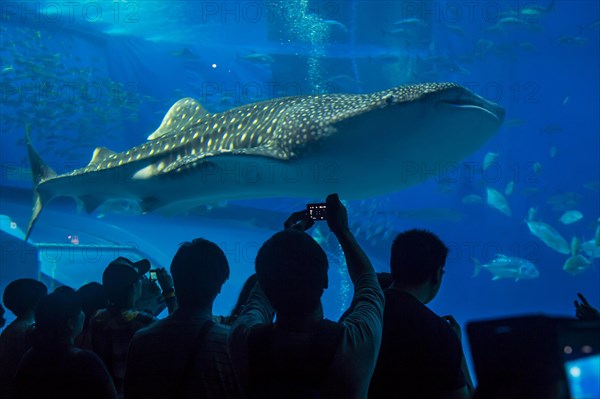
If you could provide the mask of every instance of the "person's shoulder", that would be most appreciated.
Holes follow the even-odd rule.
[[[12,323],[11,323],[7,326],[5,328],[0,334],[0,343],[2,343],[10,340],[12,336],[14,336],[16,332],[16,327],[15,329],[14,322]]]
[[[134,336],[134,339],[141,340],[147,338],[168,334],[172,329],[174,322],[170,317],[163,319],[158,320],[154,318],[150,319],[148,316],[154,317],[146,313],[147,314],[142,315],[138,315],[139,319],[138,320],[145,324],[143,327],[137,330]]]
[[[231,326],[226,324],[216,323],[214,323],[211,327],[209,331],[209,335],[215,336],[222,337],[225,342],[231,331]]]
[[[93,367],[97,367],[103,365],[102,361],[96,353],[92,351],[75,347],[69,348],[68,356],[76,361],[78,364]]]
[[[403,326],[408,326],[407,321],[411,320],[410,325],[419,325],[421,329],[426,327],[429,329],[438,330],[444,322],[438,315],[409,293],[399,290],[389,288],[384,290],[385,300],[385,310],[384,312],[386,320],[403,320]]]
[[[0,336],[5,338],[25,333],[31,324],[23,320],[15,319],[13,322],[6,326],[4,330]]]
[[[436,315],[415,297],[409,293],[398,289],[388,288],[383,291],[385,298],[386,311],[399,311],[403,314],[408,314],[406,313],[423,315],[426,317],[431,317]]]

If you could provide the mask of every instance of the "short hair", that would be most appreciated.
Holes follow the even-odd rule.
[[[227,259],[223,251],[214,243],[202,238],[197,238],[190,242],[185,242],[181,244],[172,261],[170,269],[179,306],[200,306],[208,304],[213,301],[230,274],[230,270]]]
[[[440,268],[444,266],[448,252],[448,248],[436,235],[429,231],[418,229],[413,229],[398,234],[392,245],[390,267],[394,281],[405,284],[416,286],[427,282],[434,278]]]
[[[34,311],[39,301],[47,295],[47,287],[42,283],[36,280],[28,278],[24,278],[15,280],[8,284],[3,293],[3,302],[7,309],[8,309],[18,317],[25,315],[29,311]]]
[[[50,344],[69,336],[69,320],[79,316],[82,310],[80,301],[75,291],[71,289],[58,289],[48,295],[40,301],[35,313],[35,327],[34,344]]]
[[[76,292],[81,302],[82,308],[86,316],[86,320],[94,314],[97,310],[106,308],[108,305],[108,298],[104,288],[99,282],[91,282],[80,287]]]
[[[325,252],[320,246],[309,234],[293,229],[288,229],[275,234],[262,245],[257,254],[256,261],[256,273],[260,284],[276,311],[305,312],[315,309],[319,305],[321,296],[328,283],[328,260]]]

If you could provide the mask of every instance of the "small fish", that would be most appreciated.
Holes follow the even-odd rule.
[[[349,31],[347,27],[342,23],[336,20],[325,20],[323,21],[322,21],[325,25],[332,29],[334,29],[344,33],[348,33]]]
[[[395,22],[394,23],[395,26],[400,26],[414,29],[417,28],[428,28],[428,23],[425,21],[421,19],[417,18],[407,18],[405,19],[399,20]]]
[[[473,276],[474,278],[480,273],[481,269],[485,269],[494,276],[491,280],[498,280],[504,278],[514,278],[516,282],[522,279],[531,279],[539,277],[540,273],[534,264],[525,259],[516,257],[511,257],[501,254],[497,254],[496,258],[489,263],[482,265],[477,259],[473,259],[475,264],[475,270]]]
[[[592,258],[600,258],[600,246],[596,245],[594,240],[590,240],[582,243],[581,246],[582,251],[588,256]]]
[[[556,43],[560,44],[561,45],[573,45],[582,46],[588,43],[589,39],[585,37],[577,36],[562,36],[556,39]]]
[[[562,133],[564,130],[562,126],[558,125],[547,125],[541,129],[541,132],[545,134],[555,134]]]
[[[550,4],[546,7],[540,5],[534,4],[528,4],[519,10],[519,14],[524,17],[537,17],[550,12],[554,9],[555,0],[551,0]]]
[[[512,193],[514,189],[514,180],[513,182],[512,180],[508,182],[505,188],[504,192],[506,196],[510,196]]]
[[[465,204],[475,204],[482,203],[483,201],[482,197],[478,195],[474,194],[470,194],[462,198],[462,203]]]
[[[576,206],[580,202],[583,197],[582,195],[577,193],[571,192],[566,192],[568,193],[554,195],[547,200],[547,203],[552,206],[552,209],[558,211],[565,211],[571,209]]]
[[[497,153],[489,152],[485,155],[483,163],[483,170],[485,170],[492,164],[496,162],[496,160],[499,156],[499,154]]]
[[[198,57],[197,55],[187,48],[183,48],[183,49],[175,51],[173,51],[169,53],[171,56],[189,59],[197,59]]]
[[[600,225],[596,228],[594,242],[596,246],[600,247]],[[598,220],[599,224],[600,222],[600,217]]]
[[[540,162],[535,162],[532,167],[535,174],[537,174],[541,173],[542,169],[542,166]]]
[[[583,217],[582,213],[576,210],[568,210],[560,217],[559,221],[564,224],[566,225],[574,223],[582,219]]]
[[[586,271],[591,265],[591,261],[586,258],[582,255],[578,255],[576,256],[572,256],[567,259],[562,269],[573,275],[577,275],[582,273]]]
[[[518,118],[514,118],[506,121],[505,124],[506,127],[515,127],[522,126],[526,124],[526,120],[524,119]]]
[[[268,54],[253,52],[242,56],[237,55],[239,56],[237,57],[246,61],[261,64],[270,64],[275,62],[274,58]]]
[[[510,207],[507,201],[503,195],[498,191],[488,187],[486,190],[487,192],[487,204],[495,209],[496,209],[506,216],[511,216],[512,212]]]
[[[550,156],[551,158],[555,158],[557,153],[557,148],[554,146],[553,145],[550,149]]]
[[[528,22],[518,17],[514,16],[505,17],[500,19],[495,25],[491,27],[485,29],[493,31],[497,30],[518,29],[524,28],[530,30],[540,30],[541,28],[540,26],[534,23]]]
[[[535,221],[526,221],[528,227],[531,233],[538,238],[548,246],[558,252],[566,255],[570,253],[570,249],[569,245],[565,239],[552,227],[542,222]]]
[[[563,99],[562,104],[564,107],[568,102],[570,98],[571,97],[567,96]]]

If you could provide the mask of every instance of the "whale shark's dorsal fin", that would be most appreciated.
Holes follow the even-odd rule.
[[[205,110],[199,102],[192,98],[188,97],[177,101],[170,109],[165,116],[159,128],[147,137],[148,140],[154,140],[166,135],[179,133],[191,124],[199,123],[204,115],[209,113]]]
[[[94,150],[93,155],[91,160],[87,166],[90,166],[94,164],[97,164],[109,157],[116,154],[117,153],[104,147],[98,147]]]

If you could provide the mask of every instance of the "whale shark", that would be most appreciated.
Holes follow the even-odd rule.
[[[424,83],[397,87],[369,94],[326,94],[285,97],[242,105],[220,113],[210,113],[192,98],[181,99],[171,107],[157,130],[150,134],[146,142],[120,153],[101,147],[95,149],[88,165],[60,175],[50,168],[35,149],[27,128],[26,141],[34,181],[32,214],[26,234],[28,238],[44,206],[53,199],[62,196],[74,197],[89,214],[105,202],[136,202],[143,213],[154,211],[180,212],[203,204],[229,200],[284,197],[321,198],[335,191],[344,199],[362,199],[397,191],[435,176],[478,149],[498,131],[504,119],[504,108],[455,83]]]

